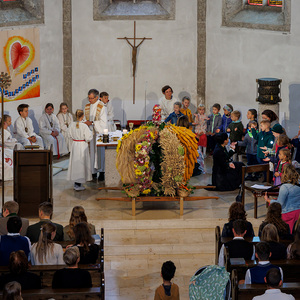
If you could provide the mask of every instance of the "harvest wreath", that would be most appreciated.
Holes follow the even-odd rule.
[[[151,122],[147,123],[123,136],[118,145],[116,163],[119,174],[120,173],[123,184],[123,188],[127,195],[131,197],[136,197],[140,195],[169,196],[174,196],[183,189],[187,192],[186,185],[192,174],[198,156],[197,147],[197,141],[193,132],[185,128],[163,123],[159,124]]]

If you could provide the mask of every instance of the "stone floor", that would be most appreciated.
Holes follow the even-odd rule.
[[[188,292],[189,280],[199,267],[214,263],[214,229],[216,225],[222,226],[227,218],[229,205],[234,201],[238,191],[232,192],[218,192],[202,190],[196,190],[195,195],[206,195],[219,196],[218,200],[212,199],[188,202],[184,203],[184,216],[179,216],[179,203],[171,202],[138,203],[135,218],[131,214],[131,204],[127,202],[112,201],[106,200],[96,201],[97,195],[112,197],[125,195],[118,191],[100,191],[96,189],[104,183],[87,183],[85,191],[79,192],[74,191],[71,183],[65,180],[67,171],[63,171],[53,177],[54,209],[53,220],[65,226],[68,222],[72,208],[76,205],[81,205],[85,208],[89,223],[93,223],[99,232],[102,226],[105,230],[105,264],[106,300],[135,300],[153,299],[155,288],[161,284],[160,269],[163,262],[167,260],[172,260],[177,268],[174,282],[178,284],[180,288],[181,299],[188,299]],[[263,199],[259,199],[258,219],[253,219],[253,202],[252,195],[247,193],[245,206],[248,214],[248,218],[253,224],[256,230],[266,214],[266,208]],[[206,174],[192,178],[191,183],[195,185],[205,185],[211,181],[211,168],[212,160],[210,156],[205,162],[206,168]],[[12,182],[5,182],[5,200],[12,200]],[[37,219],[30,219],[31,224]]]

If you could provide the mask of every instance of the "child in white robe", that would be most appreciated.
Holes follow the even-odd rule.
[[[116,126],[114,122],[114,114],[113,107],[109,99],[109,94],[106,92],[101,92],[100,95],[100,100],[104,105],[107,109],[107,122],[108,130],[109,132],[113,132],[116,131]]]
[[[53,103],[49,103],[45,105],[45,110],[43,114],[39,120],[40,135],[41,135],[44,141],[46,149],[50,149],[50,146],[53,145],[53,155],[57,155],[57,158],[68,153],[67,147],[63,136],[60,132],[60,128],[58,119],[57,118],[53,113],[54,109]]]
[[[18,142],[24,146],[33,145],[39,145],[39,149],[42,150],[44,149],[44,145],[43,140],[40,136],[35,133],[33,128],[32,121],[28,116],[28,111],[29,105],[27,104],[20,104],[17,108],[19,115],[20,115],[15,122],[15,136]]]
[[[59,119],[60,129],[62,134],[66,142],[67,147],[69,152],[70,152],[72,145],[72,139],[69,138],[67,134],[67,132],[68,128],[73,121],[73,117],[71,113],[68,112],[68,105],[64,102],[60,104],[60,109],[58,114],[57,115],[58,121]]]
[[[17,141],[15,138],[13,138],[9,128],[11,125],[11,118],[10,116],[5,114],[3,117],[3,123],[1,120],[1,125],[0,129],[1,129],[2,129],[2,126],[4,127],[4,147],[13,150],[17,145],[16,149],[18,150],[21,150],[25,148],[19,143]],[[0,130],[0,142],[2,145],[2,131],[3,130]]]
[[[93,133],[86,124],[82,122],[84,115],[83,110],[76,110],[76,116],[77,122],[73,122],[69,127],[68,131],[68,135],[73,141],[70,155],[68,172],[67,179],[74,182],[74,190],[78,191],[85,190],[85,186],[81,185],[87,181],[92,181],[89,147],[88,143],[93,139]]]

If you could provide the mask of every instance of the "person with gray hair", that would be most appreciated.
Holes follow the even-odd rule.
[[[15,201],[6,201],[3,206],[2,209],[2,218],[0,218],[0,235],[4,235],[7,234],[7,222],[9,218],[13,216],[17,216],[17,215],[19,211],[19,204]],[[24,218],[21,218],[22,222],[22,228],[20,234],[21,236],[25,236],[29,225],[29,220]]]
[[[22,296],[21,295],[21,287],[20,283],[16,282],[17,281],[13,281],[6,284],[3,290],[3,300],[23,300]]]
[[[184,115],[180,110],[182,106],[180,102],[175,102],[174,105],[174,111],[165,119],[165,123],[171,122],[169,123],[176,125],[178,120],[181,116],[185,116]]]
[[[67,267],[56,271],[53,277],[52,288],[87,288],[92,287],[92,282],[90,273],[86,270],[78,268],[78,264],[80,260],[80,254],[79,250],[77,246],[73,246],[68,248],[67,248],[63,256],[63,259]]]

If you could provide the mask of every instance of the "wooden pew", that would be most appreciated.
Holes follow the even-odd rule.
[[[299,269],[300,271],[300,260],[274,260],[270,262],[276,266],[281,267],[283,272],[283,280],[285,283],[288,282],[300,282]],[[225,267],[227,271],[231,273],[234,269],[238,272],[237,273],[238,280],[244,280],[247,269],[256,266],[258,262],[254,260],[249,260],[245,261],[245,264],[237,265],[231,265],[227,249],[225,247]]]
[[[233,239],[232,237],[225,237],[227,238],[221,237],[220,226],[216,226],[215,231],[215,264],[218,264],[220,250],[222,245],[229,241]],[[292,240],[280,240],[280,243],[282,243],[286,245],[287,246],[294,241]],[[254,241],[253,238],[245,237],[245,240],[251,242],[255,245],[259,242],[258,241]]]
[[[267,289],[267,285],[263,284],[254,284],[248,285],[242,284],[238,284],[238,278],[237,271],[235,268],[232,272],[231,278],[232,292],[232,300],[239,300],[237,299],[246,300],[251,300],[256,296],[264,294],[265,290]],[[283,293],[292,294],[295,298],[296,299],[300,299],[300,283],[298,282],[285,282],[287,283],[283,283],[282,287],[280,288]]]
[[[104,300],[104,295],[102,295],[102,292],[100,287],[94,288],[96,287],[92,288],[72,289],[55,289],[49,288],[34,290],[26,290],[22,291],[22,298],[25,300],[44,300],[52,298],[56,300],[68,299],[73,300],[93,299],[97,299]],[[1,291],[0,295],[2,298],[2,293]]]

